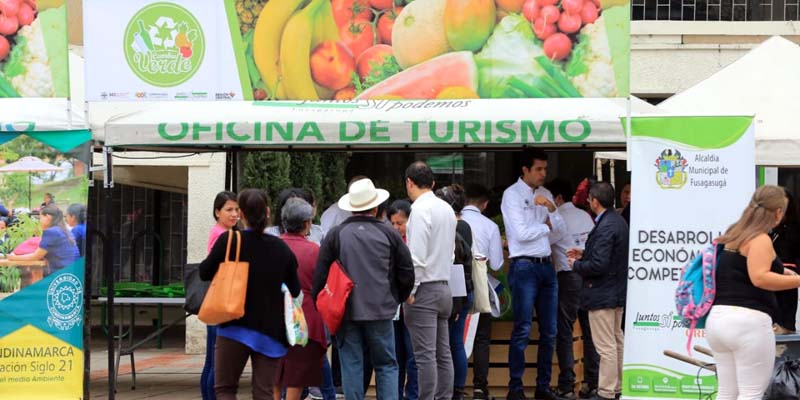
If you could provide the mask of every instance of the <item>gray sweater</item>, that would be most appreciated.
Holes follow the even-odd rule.
[[[407,299],[414,285],[414,270],[409,250],[395,230],[372,217],[364,216],[352,216],[343,223],[330,230],[326,235],[322,243],[313,281],[312,295],[315,300],[324,287],[327,279],[331,263],[336,260],[340,260],[344,273],[353,281],[354,286],[347,303],[344,319],[355,321],[391,320],[395,314],[399,303]]]

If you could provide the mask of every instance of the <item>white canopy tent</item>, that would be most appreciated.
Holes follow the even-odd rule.
[[[794,119],[800,106],[800,46],[784,38],[776,36],[769,39],[730,65],[692,87],[671,97],[658,105],[660,109],[675,114],[701,114],[755,115],[756,163],[763,166],[800,166],[800,129]]]
[[[201,102],[185,103],[179,102],[104,104],[99,107],[100,115],[94,114],[95,104],[90,105],[90,121],[96,138],[102,137],[107,146],[146,149],[182,147],[195,152],[200,148],[217,149],[232,146],[247,148],[364,146],[391,148],[417,146],[489,147],[527,144],[566,145],[592,145],[616,148],[624,147],[626,141],[620,118],[627,115],[627,99],[502,99],[498,100],[452,100],[321,102],[286,101],[282,102]],[[651,114],[653,107],[640,99],[633,99],[631,109],[633,114]]]

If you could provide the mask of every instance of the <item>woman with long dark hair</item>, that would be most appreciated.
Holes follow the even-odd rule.
[[[297,261],[291,250],[280,238],[264,233],[269,217],[269,199],[262,190],[246,189],[238,195],[240,222],[242,223],[240,261],[249,263],[247,288],[245,296],[245,312],[244,317],[218,325],[215,352],[215,393],[219,400],[235,400],[240,378],[249,359],[252,364],[252,396],[254,400],[272,400],[274,378],[281,358],[287,353],[288,345],[284,320],[282,284],[286,285],[293,297],[297,297],[301,290],[297,272]],[[208,256],[199,266],[200,278],[207,281],[212,280],[221,262],[225,260],[229,233],[225,232],[217,240]],[[239,245],[234,237],[231,249]]]
[[[77,260],[80,255],[71,232],[66,225],[62,211],[58,208],[54,206],[46,206],[40,210],[39,218],[42,229],[42,238],[38,248],[32,254],[20,255],[9,254],[8,259],[12,261],[37,261],[44,260],[48,263],[43,275],[46,276],[52,273],[69,266]]]
[[[784,189],[778,186],[766,185],[757,189],[740,217],[717,241],[725,247],[719,256],[716,274],[716,295],[706,323],[706,337],[714,355],[718,379],[718,400],[761,400],[769,383],[773,370],[775,354],[775,340],[772,317],[777,311],[775,292],[800,288],[800,276],[784,268],[776,253],[768,233],[781,223],[786,212],[787,200]]]
[[[86,206],[78,203],[74,203],[67,208],[66,217],[66,222],[70,229],[81,256],[84,255],[86,243]]]
[[[221,235],[227,231],[235,228],[239,219],[239,209],[235,193],[228,191],[221,191],[216,196],[213,205],[213,216],[216,222],[210,231],[207,242],[207,252],[210,252],[216,242]],[[217,328],[217,326],[207,325],[207,335],[206,356],[204,366],[201,375],[201,393],[203,400],[212,400],[216,399],[214,391],[214,358]]]

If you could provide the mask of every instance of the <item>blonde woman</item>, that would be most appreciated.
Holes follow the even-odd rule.
[[[768,233],[782,221],[787,205],[787,199],[783,188],[769,185],[758,188],[738,221],[731,226],[718,240],[725,246],[720,256],[716,276],[716,297],[707,321],[706,336],[714,354],[719,382],[717,400],[761,400],[769,383],[774,364],[775,352],[775,341],[772,317],[778,312],[775,292],[800,287],[800,276],[784,269],[774,250]]]

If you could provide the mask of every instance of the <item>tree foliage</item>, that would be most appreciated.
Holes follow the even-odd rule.
[[[319,212],[338,199],[346,190],[346,183],[345,170],[347,163],[347,153],[319,152],[253,152],[244,154],[242,162],[242,176],[240,182],[240,188],[258,188],[266,190],[273,202],[281,190],[291,187],[301,187],[314,192]]]

